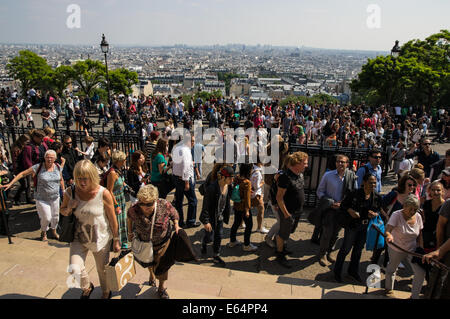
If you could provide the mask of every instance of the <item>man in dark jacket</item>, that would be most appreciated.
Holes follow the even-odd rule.
[[[317,214],[315,227],[322,227],[322,233],[320,237],[320,248],[317,256],[320,265],[325,267],[336,260],[331,255],[332,249],[338,237],[338,233],[342,227],[338,224],[338,214],[343,197],[348,192],[357,188],[357,178],[353,171],[348,169],[349,163],[348,157],[343,155],[336,155],[336,170],[329,171],[324,174],[317,190],[317,195],[320,199],[320,205],[317,211],[312,213]]]
[[[439,161],[440,157],[438,153],[431,148],[431,140],[427,138],[420,143],[421,148],[418,148],[418,144],[414,146],[408,154],[407,152],[406,158],[413,158],[417,156],[418,163],[422,164],[424,167],[425,176],[428,177],[430,176],[431,168],[432,164]]]
[[[217,180],[208,186],[204,197],[202,210],[199,220],[203,223],[205,231],[204,237],[202,241],[202,254],[206,256],[207,250],[207,243],[213,241],[214,262],[220,266],[225,267],[225,263],[220,256],[220,251],[221,241],[223,234],[223,223],[228,224],[229,220],[231,207],[230,202],[232,190],[231,186],[234,174],[234,170],[228,166],[224,166],[218,173]]]
[[[72,139],[70,135],[66,135],[63,139],[63,150],[61,156],[65,158],[66,161],[64,167],[63,172],[63,176],[66,186],[69,186],[73,184],[73,172],[75,165],[78,161],[83,159],[82,155],[77,151],[73,147]]]

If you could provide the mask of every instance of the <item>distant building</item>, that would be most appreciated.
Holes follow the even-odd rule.
[[[217,91],[217,90],[221,91],[223,96],[227,96],[226,95],[225,83],[222,81],[205,81],[204,85],[203,86],[203,90],[209,92]]]
[[[154,89],[153,91],[153,86],[151,82],[152,81],[141,81],[137,84],[132,86],[133,93],[132,91],[133,96],[139,96],[143,94],[146,96],[151,95],[153,95]]]
[[[154,85],[153,86],[153,94],[156,95],[169,95],[173,94],[173,90],[171,86],[166,84],[156,84]]]

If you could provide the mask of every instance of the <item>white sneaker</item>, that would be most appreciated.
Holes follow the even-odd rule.
[[[256,230],[262,234],[266,234],[270,231],[264,227],[261,227],[263,228]]]
[[[253,245],[253,244],[250,243],[249,245],[244,245],[243,248],[244,251],[251,252],[255,251],[259,248],[258,247]]]
[[[233,242],[230,241],[228,244],[228,247],[232,248],[238,245],[240,245],[243,243],[238,240],[237,240]]]
[[[265,242],[269,247],[274,248],[275,248],[276,245],[275,244],[274,240],[270,239],[266,234],[265,238]]]

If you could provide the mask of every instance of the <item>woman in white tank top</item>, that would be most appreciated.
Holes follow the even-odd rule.
[[[113,240],[112,247],[115,253],[120,251],[120,245],[117,220],[115,215],[112,195],[108,190],[99,185],[100,179],[97,170],[90,160],[82,160],[77,163],[74,168],[75,190],[75,199],[72,198],[72,189],[69,188],[65,191],[63,203],[60,210],[61,214],[67,216],[73,213],[77,219],[74,240],[70,245],[70,268],[71,273],[76,279],[78,275],[80,286],[83,290],[82,299],[88,299],[94,289],[94,285],[90,281],[85,265],[87,254],[90,250],[94,257],[101,287],[103,292],[102,298],[106,299],[111,297],[111,292],[107,286],[106,282],[105,267],[109,262],[109,254],[111,246],[111,240]]]

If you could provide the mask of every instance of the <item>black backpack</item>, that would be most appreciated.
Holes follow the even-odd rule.
[[[284,171],[279,171],[273,176],[273,180],[272,183],[270,187],[269,196],[270,200],[272,203],[272,205],[277,205],[277,200],[276,198],[278,190],[278,179],[283,173],[284,175]]]

